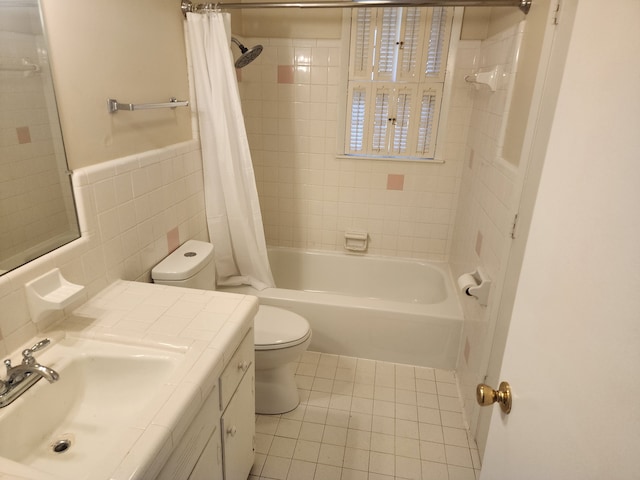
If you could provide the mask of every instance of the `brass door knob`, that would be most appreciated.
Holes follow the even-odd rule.
[[[479,384],[476,389],[476,398],[479,405],[483,406],[487,406],[497,402],[504,413],[509,414],[511,410],[512,402],[512,398],[510,386],[507,382],[501,382],[498,390],[495,390],[489,386],[484,384]]]

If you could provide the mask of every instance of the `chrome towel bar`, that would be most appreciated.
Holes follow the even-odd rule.
[[[178,99],[172,97],[169,101],[170,102],[160,103],[132,104],[128,103],[120,103],[114,99],[107,99],[109,113],[114,113],[120,110],[127,110],[129,111],[151,109],[184,107],[189,105],[189,101],[176,100]]]

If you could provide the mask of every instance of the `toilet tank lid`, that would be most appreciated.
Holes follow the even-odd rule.
[[[153,280],[185,280],[195,275],[206,266],[209,262],[213,260],[213,245],[209,243],[195,240],[189,240],[182,245],[169,255],[152,269],[151,275]]]

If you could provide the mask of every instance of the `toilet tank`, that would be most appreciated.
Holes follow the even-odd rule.
[[[151,276],[154,283],[206,290],[215,290],[215,269],[213,245],[207,242],[189,240],[169,255],[152,269]]]

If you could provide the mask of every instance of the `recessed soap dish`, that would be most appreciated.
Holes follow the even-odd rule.
[[[25,284],[28,305],[31,316],[34,322],[42,320],[47,312],[53,310],[61,310],[68,306],[76,300],[81,297],[85,287],[83,286],[74,284],[64,279],[59,269],[56,268],[51,271]]]

